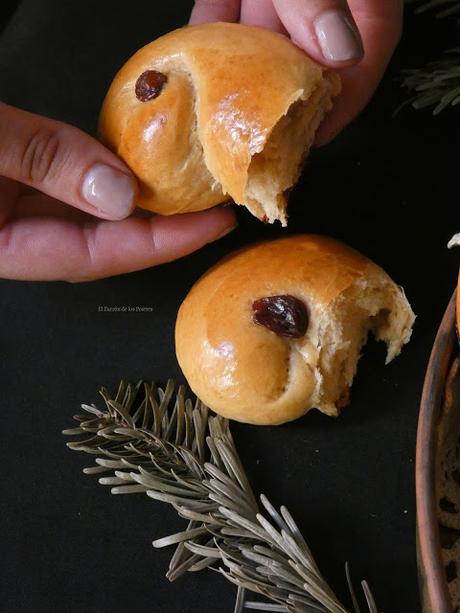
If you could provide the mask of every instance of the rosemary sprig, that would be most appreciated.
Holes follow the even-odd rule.
[[[153,541],[154,548],[176,545],[166,576],[172,581],[188,571],[196,571],[212,566],[238,587],[235,613],[246,609],[291,612],[317,611],[325,613],[347,613],[322,576],[306,543],[292,517],[284,506],[278,512],[262,494],[259,507],[237,453],[227,420],[219,416],[210,415],[207,407],[198,399],[194,403],[186,398],[182,385],[177,391],[170,380],[164,390],[151,384],[139,382],[136,386],[121,383],[113,399],[104,387],[100,393],[106,405],[103,411],[92,405],[81,405],[92,416],[75,415],[79,427],[64,431],[64,435],[83,435],[82,439],[66,444],[72,449],[96,455],[95,466],[83,469],[85,473],[100,475],[98,483],[111,486],[113,494],[144,493],[154,499],[171,504],[188,523],[184,531]],[[367,584],[363,581],[362,585],[370,613],[378,612]],[[262,595],[268,602],[245,601],[245,590]],[[347,568],[347,576],[355,612],[359,611]]]
[[[437,115],[449,106],[456,107],[460,102],[460,48],[454,48],[446,51],[443,58],[430,62],[426,66],[403,70],[401,74],[400,81],[403,88],[411,92],[412,96],[397,108],[394,114],[396,114],[403,108],[410,105],[415,109],[420,109],[434,106],[433,115]],[[406,4],[419,4],[415,13],[421,13],[435,9],[437,19],[445,18],[460,13],[460,0],[406,0]]]
[[[424,68],[408,69],[402,71],[401,83],[404,88],[413,93],[412,97],[403,104],[398,110],[409,104],[416,109],[421,109],[430,106],[434,106],[433,114],[437,115],[449,106],[457,106],[460,102],[460,48],[456,48],[447,52],[446,57],[427,64]]]

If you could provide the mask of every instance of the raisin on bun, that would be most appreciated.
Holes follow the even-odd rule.
[[[311,60],[285,36],[256,27],[229,23],[214,23],[185,27],[163,36],[138,51],[119,71],[109,89],[102,108],[99,127],[101,140],[127,163],[140,181],[139,206],[163,215],[203,210],[228,200],[244,205],[258,218],[270,222],[277,220],[286,225],[286,193],[296,182],[318,126],[332,105],[332,98],[340,92],[340,80],[336,74]]]
[[[216,412],[238,421],[256,424],[279,424],[298,418],[313,408],[335,416],[346,403],[361,351],[369,332],[387,344],[387,363],[399,354],[403,345],[409,341],[415,317],[402,289],[377,265],[351,248],[326,237],[304,235],[260,243],[231,254],[213,267],[195,284],[180,307],[176,325],[176,350],[178,361],[193,392]]]

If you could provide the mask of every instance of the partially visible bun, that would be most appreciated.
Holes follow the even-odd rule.
[[[263,221],[279,220],[286,225],[286,192],[297,180],[319,123],[332,104],[331,100],[341,89],[337,74],[316,64],[284,36],[261,28],[229,23],[215,23],[187,27],[171,32],[141,49],[123,67],[116,76],[106,96],[100,118],[100,135],[103,142],[124,160],[140,180],[140,206],[164,215],[203,210],[230,199],[246,207]],[[150,84],[148,70],[155,81],[145,102],[138,98],[140,86]]]
[[[256,424],[278,424],[295,419],[315,407],[330,415],[336,415],[345,403],[357,368],[358,359],[369,332],[387,344],[387,362],[391,361],[410,338],[414,315],[403,292],[380,267],[352,249],[329,238],[306,235],[261,243],[232,254],[217,264],[194,285],[179,310],[176,326],[176,350],[178,361],[191,388],[200,399],[218,413],[235,420]],[[294,309],[285,317],[275,302],[271,313],[257,310],[261,298],[289,296]],[[274,318],[272,328],[266,327],[267,316]],[[283,327],[292,336],[282,336],[278,333]],[[302,309],[306,310],[307,322],[302,321]]]

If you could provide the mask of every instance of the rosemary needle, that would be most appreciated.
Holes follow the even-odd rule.
[[[442,57],[421,67],[403,70],[400,78],[401,86],[410,92],[411,97],[400,105],[394,114],[398,113],[401,109],[409,105],[416,109],[422,109],[428,107],[433,107],[433,114],[437,115],[449,106],[454,107],[460,104],[460,48],[447,49]],[[406,0],[406,4],[417,4],[416,14],[434,10],[438,19],[445,18],[460,14],[460,0]],[[460,23],[459,18],[456,23]]]
[[[105,404],[104,411],[88,405],[81,405],[92,417],[75,416],[79,426],[62,432],[69,436],[82,436],[79,440],[67,444],[69,448],[96,456],[94,466],[84,469],[85,474],[105,475],[99,477],[99,484],[110,486],[113,494],[143,493],[154,499],[171,504],[180,516],[188,520],[186,530],[153,541],[155,548],[177,545],[166,576],[171,582],[185,573],[213,567],[238,587],[234,613],[241,613],[243,608],[262,611],[348,613],[322,576],[306,543],[292,517],[284,506],[277,511],[263,494],[259,506],[239,457],[226,419],[212,415],[202,401],[186,399],[184,387],[177,388],[170,379],[164,389],[145,382],[130,386],[121,381],[114,399],[104,387],[100,392]],[[378,612],[367,584],[363,581],[362,586],[370,613]],[[246,601],[246,590],[260,595],[265,601]],[[355,611],[359,611],[352,587],[349,581]]]

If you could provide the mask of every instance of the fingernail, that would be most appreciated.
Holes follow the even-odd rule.
[[[360,58],[363,52],[361,38],[355,26],[348,16],[341,12],[335,11],[328,11],[319,15],[314,22],[314,26],[316,34],[322,53],[326,60],[337,62],[347,61]]]
[[[129,215],[134,206],[134,201],[137,191],[136,183],[133,178],[114,168],[103,164],[96,164],[90,168],[84,177],[82,185],[82,194],[85,200],[103,214],[113,219],[122,219]]]
[[[220,233],[214,238],[209,242],[213,242],[218,240],[222,238],[228,234],[236,228],[238,224],[234,224],[230,226],[229,226]]]

